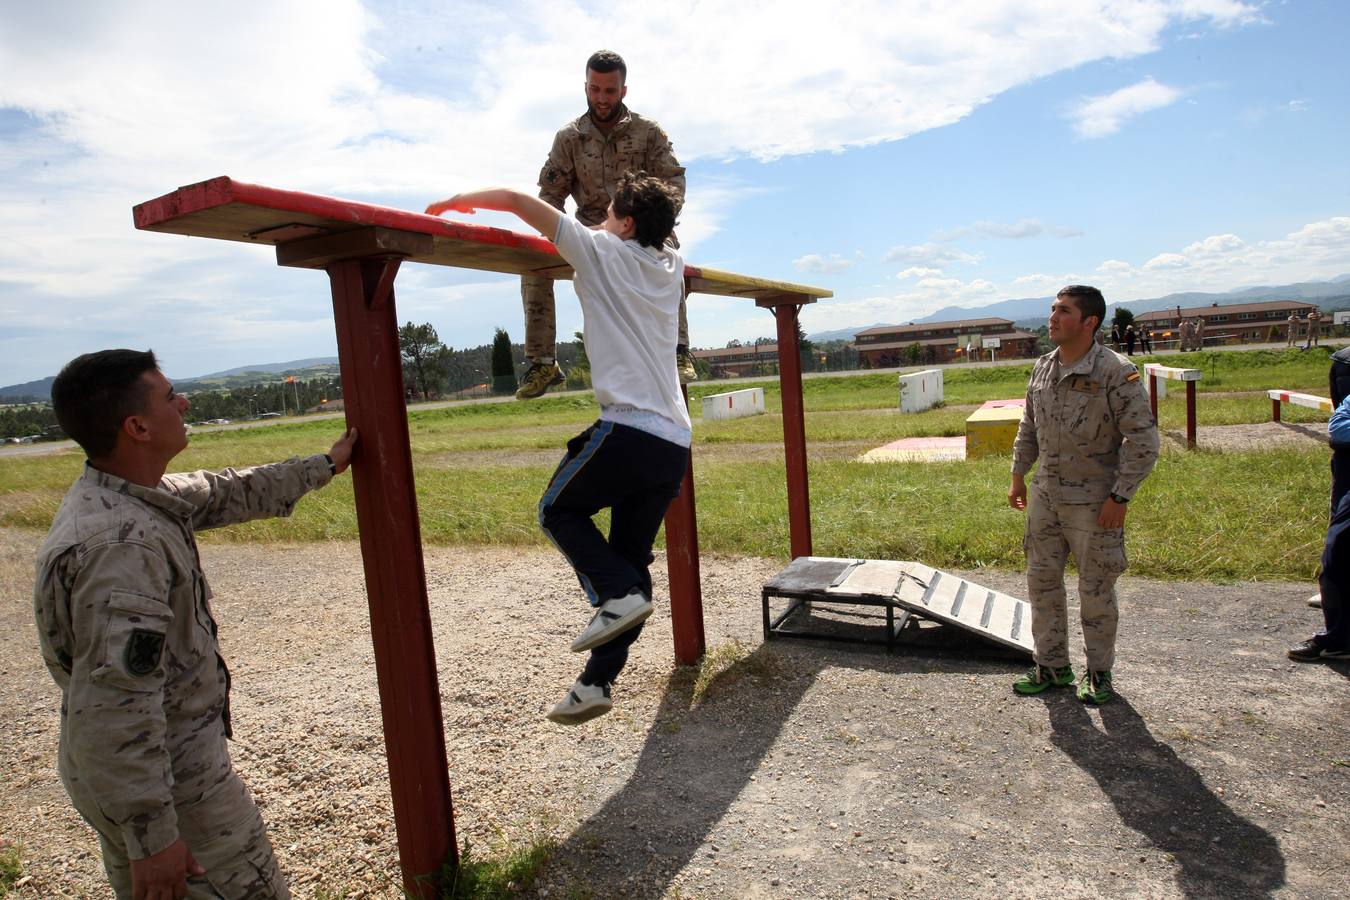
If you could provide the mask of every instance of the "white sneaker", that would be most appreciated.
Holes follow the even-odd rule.
[[[1319,593],[1312,596],[1307,600],[1307,606],[1314,608],[1322,608],[1322,599],[1319,591]]]
[[[627,595],[607,600],[598,607],[592,619],[571,645],[572,652],[582,652],[604,643],[639,624],[653,613],[653,605],[637,588]]]
[[[613,708],[609,685],[584,685],[579,678],[569,690],[566,696],[546,714],[546,718],[556,723],[567,725],[579,724],[609,712]]]

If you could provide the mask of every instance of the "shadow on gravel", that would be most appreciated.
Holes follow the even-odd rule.
[[[1155,739],[1133,707],[1122,696],[1099,708],[1104,731],[1097,728],[1084,705],[1066,691],[1045,698],[1053,733],[1050,740],[1096,781],[1114,805],[1123,824],[1144,836],[1157,848],[1172,855],[1177,863],[1177,884],[1186,897],[1267,897],[1285,883],[1285,860],[1273,835],[1232,811],[1168,745]]]
[[[629,781],[574,832],[552,856],[574,886],[588,888],[596,896],[663,897],[677,873],[691,861],[755,775],[804,695],[822,671],[836,666],[892,673],[932,672],[938,652],[954,645],[946,640],[913,647],[904,656],[842,648],[837,644],[806,645],[778,641],[761,646],[716,676],[695,705],[693,667],[680,668],[671,674],[648,738]],[[940,668],[953,674],[987,671],[990,664],[1020,668],[1025,662],[1007,663],[1005,657],[984,655],[985,661],[941,656]],[[757,707],[753,716],[742,713],[750,705]]]

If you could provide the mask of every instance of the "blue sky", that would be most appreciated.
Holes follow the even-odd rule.
[[[915,319],[941,307],[1047,295],[1070,280],[1098,284],[1112,301],[1335,277],[1350,272],[1350,70],[1350,15],[1342,3],[1210,0],[767,3],[414,2],[95,3],[7,4],[0,36],[0,119],[0,385],[46,377],[77,353],[109,346],[153,347],[176,378],[247,364],[335,354],[326,279],[312,272],[278,269],[265,249],[134,231],[132,205],[213,175],[415,209],[452,192],[498,183],[531,190],[555,129],[584,110],[581,69],[590,51],[609,46],[629,61],[629,106],[663,123],[688,171],[688,198],[680,233],[692,262],[831,288],[836,296],[802,312],[807,332]],[[486,344],[498,325],[523,338],[517,285],[510,277],[411,265],[398,276],[399,318],[432,323],[450,346]],[[693,343],[704,347],[774,333],[771,317],[744,301],[695,296],[689,301]],[[580,329],[580,315],[566,285],[559,290],[559,334]]]

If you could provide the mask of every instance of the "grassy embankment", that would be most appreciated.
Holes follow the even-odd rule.
[[[810,378],[804,383],[808,443],[813,451],[846,444],[835,457],[810,463],[814,550],[819,555],[922,560],[932,565],[1021,568],[1022,515],[1006,506],[1008,460],[868,465],[852,461],[853,450],[911,436],[962,434],[969,410],[984,400],[1022,395],[1029,365],[946,371],[946,406],[913,416],[898,413],[895,374]],[[1217,452],[1203,449],[1195,452],[1167,451],[1130,510],[1132,574],[1186,579],[1312,578],[1326,517],[1327,453],[1321,448]],[[424,540],[437,544],[545,544],[535,522],[535,505],[566,440],[591,421],[596,411],[590,395],[568,395],[524,403],[488,404],[411,412],[410,421]],[[769,415],[724,422],[701,422],[698,399],[725,387],[714,383],[693,385],[700,543],[705,552],[785,556],[787,548],[786,493],[781,458],[751,445],[782,444],[777,382],[764,380]],[[1276,387],[1326,395],[1326,352],[1252,351],[1166,356],[1166,364],[1203,368],[1198,407],[1201,426],[1269,421],[1270,405],[1263,390]],[[341,427],[330,421],[198,434],[174,467],[183,469],[249,465],[325,449]],[[0,459],[0,525],[44,529],[82,462],[77,452],[47,457]],[[305,500],[291,520],[268,520],[208,533],[206,540],[304,541],[355,538],[350,479],[345,478]],[[1161,426],[1170,432],[1184,429],[1184,393],[1176,386],[1160,407]],[[1325,422],[1326,413],[1286,406],[1286,422]]]

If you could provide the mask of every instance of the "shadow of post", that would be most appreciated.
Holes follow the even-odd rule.
[[[1267,897],[1285,882],[1285,860],[1275,839],[1268,832],[1234,812],[1207,787],[1198,773],[1177,756],[1171,747],[1155,739],[1138,713],[1121,695],[1100,709],[1105,735],[1094,726],[1085,706],[1065,692],[1045,698],[1052,730],[1051,741],[1096,781],[1115,807],[1122,822],[1176,859],[1178,886],[1187,897]]]

